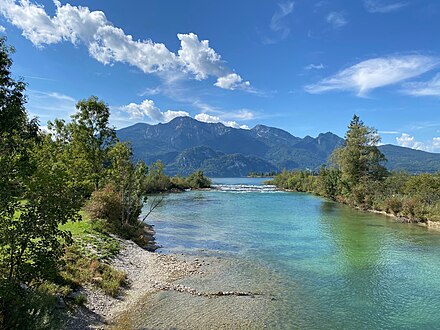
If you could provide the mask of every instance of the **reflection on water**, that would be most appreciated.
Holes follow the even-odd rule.
[[[170,195],[163,206],[148,219],[155,225],[158,243],[163,246],[163,252],[186,253],[215,258],[213,274],[205,278],[187,279],[188,284],[199,289],[221,289],[232,287],[238,290],[258,290],[265,294],[257,299],[193,299],[179,293],[158,293],[146,299],[143,307],[128,316],[125,321],[137,328],[151,327],[156,328],[231,328],[372,329],[422,329],[435,328],[440,325],[440,234],[417,226],[397,223],[383,216],[353,210],[345,206],[306,194],[290,193],[275,193],[254,188],[264,180],[229,179],[214,182],[219,185],[241,184],[238,190],[250,185],[248,194],[234,191],[196,191]]]

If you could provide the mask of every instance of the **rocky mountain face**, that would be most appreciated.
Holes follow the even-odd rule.
[[[283,169],[318,169],[321,165],[326,163],[333,150],[343,144],[344,140],[338,136],[330,132],[320,134],[315,138],[308,136],[302,138],[296,137],[281,129],[260,125],[248,130],[231,128],[219,123],[203,123],[189,117],[178,117],[167,123],[154,125],[140,123],[118,130],[117,134],[120,140],[130,142],[133,148],[135,158],[144,160],[148,165],[159,159],[166,164],[166,173],[173,175],[186,175],[200,169],[212,177],[225,177],[244,176],[251,172],[266,172],[279,171]],[[394,170],[405,170],[413,172],[432,172],[440,170],[440,154],[433,154],[392,145],[386,145],[379,147],[388,159],[387,167]]]

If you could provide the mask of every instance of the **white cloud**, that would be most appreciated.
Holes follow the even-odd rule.
[[[193,33],[187,34],[177,34],[178,38],[181,42],[181,48],[178,52],[180,60],[184,63],[186,70],[192,72],[198,80],[206,79],[208,75],[217,76],[221,76],[226,70],[222,67],[223,63],[220,55],[216,53],[213,49],[209,47],[209,41],[205,40],[199,41],[198,36]]]
[[[6,28],[4,26],[0,25],[0,33],[5,33],[6,32]]]
[[[162,90],[160,87],[156,87],[154,88],[147,88],[138,95],[141,96],[150,96],[159,94],[163,91]]]
[[[418,55],[404,55],[381,58],[373,58],[359,63],[341,71],[333,76],[326,78],[315,84],[306,86],[305,90],[310,93],[321,93],[331,91],[355,91],[358,96],[364,96],[371,90],[400,82],[406,79],[412,78],[431,70],[440,64],[440,60],[434,57]]]
[[[27,107],[31,117],[37,117],[40,119],[42,126],[49,120],[53,120],[54,118],[58,118],[68,120],[71,114],[75,113],[75,105],[77,102],[76,98],[57,92],[49,91],[39,91],[30,89],[28,92],[28,105]]]
[[[214,85],[221,88],[230,90],[241,89],[245,89],[250,88],[250,82],[248,81],[243,81],[243,80],[238,74],[234,73],[231,73],[227,75],[222,77],[219,77]]]
[[[326,19],[328,23],[332,25],[333,28],[337,29],[342,27],[346,25],[348,22],[345,16],[342,12],[330,12],[327,17]]]
[[[411,82],[404,84],[404,88],[403,92],[406,94],[414,96],[440,96],[440,73],[438,73],[432,80],[425,82]]]
[[[284,18],[292,13],[294,8],[294,2],[291,2],[287,1],[289,2],[279,3],[278,5],[278,9],[274,14],[271,19],[270,25],[269,26],[272,31],[277,32],[278,32],[281,39],[285,39],[290,33],[290,29],[284,22]]]
[[[325,66],[321,63],[319,64],[310,64],[305,67],[305,70],[320,70],[325,68]]]
[[[172,72],[171,77],[175,76],[174,72],[182,72],[193,75],[198,80],[206,79],[210,76],[218,78],[227,76],[232,71],[225,67],[220,55],[210,48],[208,40],[199,40],[197,35],[193,33],[177,35],[181,47],[177,54],[170,52],[163,43],[156,43],[151,40],[133,40],[132,36],[127,34],[120,28],[113,26],[102,11],[90,11],[88,7],[74,6],[67,4],[63,5],[58,1],[54,1],[56,8],[55,14],[52,18],[47,14],[43,6],[32,3],[28,0],[0,0],[0,13],[12,24],[22,30],[22,35],[28,39],[37,47],[68,41],[75,45],[84,44],[87,48],[91,57],[107,66],[117,62],[123,62],[138,68],[145,73],[157,73]]]
[[[184,111],[177,111],[169,110],[162,112],[159,108],[155,106],[154,101],[146,99],[139,104],[131,103],[119,109],[126,112],[130,114],[130,119],[142,119],[147,117],[155,122],[162,122],[166,123],[177,117],[189,116],[189,113]]]
[[[364,0],[364,6],[367,11],[371,13],[387,13],[398,10],[399,9],[408,5],[408,3],[404,2],[398,2],[388,3],[378,0]]]
[[[205,113],[200,113],[196,115],[195,116],[194,118],[199,121],[209,123],[217,123],[221,122],[221,119],[217,116],[209,115]]]
[[[255,114],[251,111],[247,109],[241,109],[236,112],[231,112],[227,114],[228,117],[233,119],[246,120],[251,120],[255,118]]]
[[[38,98],[49,98],[61,101],[65,101],[69,102],[73,104],[77,102],[78,101],[74,98],[70,96],[57,92],[48,92],[42,91],[32,90],[30,91],[32,95]]]
[[[226,126],[239,129],[248,129],[250,128],[246,125],[239,125],[237,122],[233,121],[224,121],[219,118],[221,117],[209,115],[205,113],[199,113],[201,114],[197,114],[194,118],[199,121],[209,123],[221,123]]]
[[[420,150],[431,152],[440,152],[440,137],[435,137],[430,140],[426,142],[422,142],[415,140],[414,136],[412,136],[406,133],[402,133],[400,137],[396,137],[397,144],[401,146],[410,148]]]

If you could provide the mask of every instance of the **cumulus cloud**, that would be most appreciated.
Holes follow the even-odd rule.
[[[234,121],[224,121],[219,118],[221,117],[211,115],[204,113],[199,113],[201,114],[197,114],[194,118],[199,121],[209,123],[221,123],[226,126],[234,128],[246,129],[250,128],[246,125],[241,125]]]
[[[243,80],[238,74],[234,73],[231,73],[227,75],[222,77],[219,77],[214,85],[221,88],[230,90],[241,89],[245,89],[250,88],[250,82],[248,81],[243,81]]]
[[[408,3],[404,2],[392,2],[394,3],[385,2],[377,0],[364,0],[364,6],[367,11],[371,13],[387,13],[395,11],[399,9],[408,5]]]
[[[224,72],[223,63],[220,55],[216,53],[213,49],[209,47],[209,41],[205,40],[199,41],[198,36],[193,33],[187,34],[177,34],[178,38],[181,42],[181,48],[178,52],[179,58],[185,65],[185,69],[194,74],[197,80],[206,79],[208,75],[217,76],[221,76]]]
[[[403,55],[381,58],[375,58],[364,61],[343,70],[332,76],[326,78],[315,84],[306,86],[305,90],[310,93],[321,93],[331,91],[355,91],[358,96],[364,96],[370,91],[377,88],[397,83],[410,78],[415,77],[433,69],[440,64],[440,60],[434,57],[418,55]]]
[[[6,28],[4,26],[0,25],[0,33],[5,33],[6,32]]]
[[[60,1],[54,1],[56,8],[54,17],[50,17],[46,12],[43,6],[32,3],[28,0],[1,0],[0,5],[0,13],[13,25],[22,30],[22,35],[31,41],[35,46],[40,47],[65,41],[70,42],[75,45],[84,44],[87,48],[91,57],[106,65],[118,62],[122,62],[136,67],[145,73],[182,72],[192,75],[198,80],[206,79],[210,76],[219,78],[228,76],[232,72],[224,64],[220,55],[211,48],[208,40],[199,40],[198,36],[193,33],[176,35],[180,41],[180,48],[176,54],[172,52],[162,43],[156,43],[151,40],[134,40],[132,36],[127,34],[120,28],[113,26],[102,11],[90,11],[88,7],[78,6],[73,6],[69,4],[61,5]],[[215,86],[222,88],[222,83]],[[245,86],[246,84],[235,87]]]
[[[346,25],[348,22],[345,16],[342,12],[330,12],[327,17],[326,19],[328,23],[332,25],[333,28],[337,29],[342,27]]]
[[[169,110],[162,112],[159,108],[155,106],[154,101],[146,99],[139,104],[131,103],[127,105],[119,108],[123,111],[129,113],[131,119],[142,119],[146,117],[155,122],[162,122],[166,123],[177,117],[189,116],[189,113],[184,111],[177,111]]]
[[[404,87],[403,92],[406,94],[414,96],[440,96],[440,74],[439,72],[432,80],[425,82],[411,82],[404,84]]]
[[[440,152],[440,137],[435,137],[430,140],[426,142],[422,142],[415,140],[414,136],[412,136],[406,133],[402,133],[400,137],[396,137],[396,141],[398,145],[418,150],[421,150],[431,152]]]

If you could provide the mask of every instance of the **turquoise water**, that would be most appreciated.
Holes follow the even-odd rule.
[[[245,323],[220,323],[232,312],[224,309],[224,302],[200,301],[200,307],[206,311],[202,317],[213,328],[230,326],[248,328],[353,329],[427,329],[440,328],[440,234],[419,226],[396,223],[384,216],[361,212],[308,194],[277,192],[271,187],[261,187],[262,179],[218,179],[214,181],[221,190],[205,191],[192,191],[168,196],[164,205],[151,216],[149,222],[155,225],[156,238],[164,253],[181,253],[211,257],[215,256],[228,261],[222,274],[215,279],[188,283],[210,287],[221,285],[260,291],[265,295],[275,298],[262,302],[261,310],[246,311],[246,301],[238,301]],[[163,307],[173,305],[174,312],[185,318],[186,310],[178,307],[188,298],[167,293],[154,297],[156,309],[163,302]],[[150,321],[160,329],[160,323],[146,314],[136,324],[146,327]],[[197,328],[195,324],[183,323],[176,328]]]

